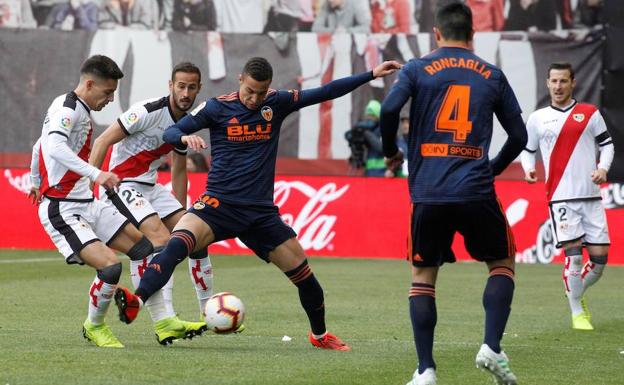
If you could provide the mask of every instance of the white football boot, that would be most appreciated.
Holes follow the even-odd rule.
[[[495,379],[498,385],[517,385],[517,378],[511,371],[509,367],[509,359],[503,351],[497,354],[487,345],[487,344],[483,344],[478,352],[475,360],[477,368],[488,371]]]
[[[437,381],[435,369],[433,368],[428,368],[421,374],[418,373],[418,369],[414,372],[412,380],[405,385],[436,385]]]

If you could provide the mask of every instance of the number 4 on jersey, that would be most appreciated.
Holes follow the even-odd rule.
[[[453,140],[456,142],[465,142],[469,133],[472,131],[472,122],[468,120],[470,96],[470,86],[466,85],[450,85],[444,98],[436,119],[436,131],[453,133]]]

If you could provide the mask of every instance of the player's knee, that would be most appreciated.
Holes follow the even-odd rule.
[[[119,282],[122,270],[122,264],[119,262],[116,263],[97,270],[97,275],[100,280],[108,284],[115,285]]]
[[[154,216],[154,221],[147,220],[141,224],[139,230],[151,241],[153,245],[164,246],[168,241],[170,237],[170,232],[158,218],[159,217]]]
[[[564,252],[566,257],[569,262],[569,269],[573,270],[577,270],[581,268],[583,256],[582,258],[582,246],[573,246],[571,247],[567,247]]]
[[[167,253],[173,255],[178,259],[184,259],[188,255],[192,253],[195,247],[196,239],[194,235],[191,231],[185,230],[175,230],[171,235],[171,237],[166,247]]]
[[[127,253],[128,257],[132,260],[136,261],[141,260],[154,252],[154,247],[152,243],[147,237],[143,236],[137,243],[135,243]]]
[[[589,260],[595,264],[602,265],[606,265],[608,261],[608,255],[604,254],[606,255],[598,255],[596,256],[590,255]]]
[[[582,247],[580,244],[579,246],[575,246],[565,247],[565,248],[564,252],[566,257],[572,257],[578,255],[582,255]]]

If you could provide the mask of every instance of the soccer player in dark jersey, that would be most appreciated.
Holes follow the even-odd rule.
[[[509,369],[507,356],[501,350],[500,343],[510,311],[514,288],[514,240],[493,186],[494,176],[499,174],[519,155],[528,139],[517,100],[501,70],[484,61],[471,51],[473,31],[471,9],[458,2],[438,8],[434,31],[439,49],[419,59],[413,59],[402,68],[397,81],[383,102],[381,116],[383,147],[389,169],[394,169],[403,162],[403,153],[397,148],[395,140],[401,108],[411,96],[408,148],[409,189],[412,205],[408,257],[412,265],[412,283],[409,295],[410,313],[419,364],[409,385],[436,384],[435,364],[432,351],[436,321],[435,284],[439,267],[444,263],[456,261],[451,248],[454,233],[463,234],[466,248],[474,259],[485,262],[490,270],[483,297],[485,312],[485,338],[476,358],[476,365],[491,372],[499,384],[516,384],[516,378]],[[490,161],[487,156],[492,136],[494,112],[509,136],[499,154]]]
[[[340,97],[375,78],[389,75],[401,67],[394,61],[384,62],[372,71],[336,80],[318,88],[303,90],[275,90],[269,88],[274,73],[270,64],[265,58],[255,57],[247,62],[239,79],[239,91],[208,100],[163,133],[163,140],[175,146],[200,150],[206,147],[204,141],[194,133],[204,128],[210,128],[212,162],[206,191],[178,222],[164,251],[153,259],[134,294],[124,288],[116,291],[115,298],[123,322],[130,323],[135,319],[142,304],[168,281],[176,265],[194,251],[203,249],[211,243],[237,237],[266,262],[272,262],[297,286],[301,303],[309,318],[311,329],[309,340],[316,347],[345,351],[350,349],[346,343],[326,331],[323,290],[312,272],[294,231],[282,221],[273,200],[275,166],[279,136],[282,122],[291,113],[304,107]]]

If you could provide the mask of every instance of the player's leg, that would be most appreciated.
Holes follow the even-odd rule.
[[[582,224],[585,231],[585,236],[584,240],[589,256],[589,260],[584,266],[582,271],[583,285],[583,293],[599,280],[607,263],[610,242],[606,217],[606,213],[601,201],[597,200],[582,203],[583,216],[582,217]]]
[[[120,234],[111,240],[111,245],[130,257],[130,273],[133,286],[137,288],[144,271],[149,264],[154,254],[161,251],[169,238],[169,232],[161,221],[158,215],[143,192],[129,184],[123,184],[117,193],[106,192],[106,195],[102,197],[104,202],[113,206],[134,225],[128,227]],[[162,289],[154,294],[145,305],[154,323],[175,316],[171,296],[166,293],[171,291],[174,280],[170,280]],[[107,226],[110,220],[111,210],[103,207],[100,219],[102,227]]]
[[[104,317],[109,305],[112,293],[119,280],[121,272],[121,264],[114,253],[102,243],[94,232],[90,220],[90,207],[93,203],[81,203],[52,201],[44,198],[39,207],[39,216],[42,224],[52,240],[66,260],[68,264],[86,264],[96,269],[97,274],[92,283],[88,295],[89,301],[88,316],[83,325],[83,336],[100,347],[123,347],[104,322]],[[121,218],[120,226],[124,224],[125,220]]]
[[[418,365],[409,384],[436,384],[436,365],[433,355],[433,346],[437,316],[435,288],[439,266],[446,262],[451,262],[455,260],[451,247],[455,229],[451,207],[442,205],[413,204],[410,215],[407,258],[411,265],[411,284],[409,292],[409,312],[413,335],[418,361]]]
[[[464,237],[466,248],[470,255],[477,260],[486,262],[489,272],[489,276],[483,294],[482,301],[485,312],[485,323],[483,344],[478,352],[475,360],[477,367],[489,371],[499,384],[514,385],[517,381],[516,377],[510,370],[508,357],[502,350],[500,345],[511,310],[511,305],[515,288],[515,258],[516,250],[512,232],[507,222],[502,206],[496,198],[485,201],[466,203],[459,205],[461,221],[460,232]]]
[[[581,275],[583,280],[583,295],[587,289],[593,285],[601,278],[608,260],[609,245],[592,245],[588,244],[586,246],[589,256],[589,260],[583,267]]]
[[[583,264],[582,246],[586,234],[582,222],[583,211],[581,211],[583,206],[581,202],[560,202],[550,204],[550,212],[551,222],[557,246],[564,249],[565,259],[562,276],[566,296],[571,310],[572,318],[572,328],[579,330],[592,330],[593,328],[585,315],[582,302],[583,294],[582,270]]]
[[[83,325],[83,336],[97,345],[103,347],[124,347],[121,343],[114,335],[108,326],[105,324],[104,319],[110,304],[112,297],[120,278],[122,270],[122,266],[114,252],[100,241],[96,241],[85,246],[79,253],[80,259],[86,264],[95,268],[97,273],[90,287],[89,294],[89,301],[88,316]]]
[[[292,237],[284,242],[268,253],[268,260],[276,265],[290,280],[297,287],[299,295],[300,302],[308,317],[311,328],[311,332],[308,337],[313,345],[322,348],[347,351],[350,350],[349,346],[334,335],[327,332],[325,321],[325,313],[323,289],[313,273],[309,265],[304,252],[300,244],[296,238]]]
[[[130,323],[136,318],[140,306],[165,285],[171,277],[176,266],[194,251],[204,248],[214,240],[214,235],[209,225],[198,216],[192,213],[186,213],[174,229],[168,242],[163,251],[154,257],[144,273],[139,286],[133,294],[124,288],[119,288],[115,294],[115,301],[120,311],[120,317],[123,322]]]
[[[170,231],[160,217],[163,216],[164,220],[176,216],[177,221],[183,215],[184,211],[180,203],[162,185],[146,186],[135,184],[123,184],[116,197],[112,197],[113,202],[123,210],[128,210],[123,214],[134,220],[140,230],[155,246],[153,255],[137,260],[131,258],[131,275],[134,288],[137,289],[144,271],[151,262],[153,256],[161,252],[169,239]],[[153,294],[145,304],[154,323],[154,329],[158,342],[165,345],[179,338],[192,338],[197,335],[201,335],[207,328],[204,322],[190,322],[179,319],[174,311],[173,300],[173,294],[174,276],[172,275],[168,282],[159,290]]]
[[[190,254],[188,262],[191,281],[193,283],[198,301],[199,307],[199,311],[203,318],[204,309],[207,301],[213,294],[213,273],[211,261],[206,247]],[[165,225],[171,232],[185,212],[178,211],[162,219]]]

